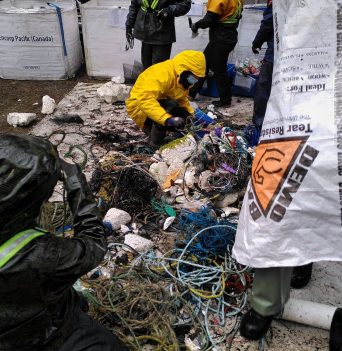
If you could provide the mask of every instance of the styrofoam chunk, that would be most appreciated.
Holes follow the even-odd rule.
[[[158,163],[153,163],[150,167],[149,171],[158,182],[160,184],[162,184],[164,181],[168,171],[168,165],[164,162],[156,162]]]
[[[118,101],[124,101],[128,98],[130,93],[131,87],[124,84],[117,84],[111,81],[106,83],[99,88],[97,90],[97,95],[104,101],[110,104],[114,103]]]
[[[120,76],[115,76],[111,78],[111,81],[116,84],[123,84],[125,81],[124,77]]]
[[[197,183],[198,181],[198,177],[195,176],[196,172],[196,168],[194,167],[192,167],[185,172],[184,179],[186,186],[190,188],[193,188],[196,182]]]
[[[140,253],[142,253],[147,251],[153,248],[154,244],[152,241],[135,234],[127,234],[125,237],[124,243],[127,245],[128,245]]]
[[[56,103],[54,99],[47,95],[44,95],[42,99],[42,108],[41,113],[44,114],[52,114],[54,111],[56,107]]]
[[[167,230],[172,224],[174,221],[176,217],[170,217],[166,218],[166,219],[163,225],[163,230]]]
[[[103,220],[104,223],[109,223],[111,226],[113,230],[117,230],[121,228],[121,225],[124,225],[131,221],[131,216],[126,212],[120,209],[114,208],[110,208],[112,209],[109,209],[105,216]]]
[[[125,234],[129,232],[130,232],[130,231],[129,227],[123,224],[122,224],[120,228],[120,231]]]
[[[7,123],[15,127],[20,126],[27,126],[37,119],[37,115],[34,113],[24,113],[12,112],[14,113],[9,113],[7,116]]]

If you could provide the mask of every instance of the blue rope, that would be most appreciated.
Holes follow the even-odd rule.
[[[50,6],[55,8],[56,9],[57,17],[58,17],[61,34],[62,42],[63,46],[64,56],[67,56],[67,51],[65,37],[64,32],[63,21],[62,17],[61,8],[57,5],[53,3],[46,3]]]
[[[227,251],[227,245],[231,245],[234,241],[236,232],[236,224],[231,223],[229,220],[219,220],[211,214],[211,208],[203,206],[199,212],[192,212],[183,209],[180,216],[179,228],[185,235],[185,239],[179,240],[182,234],[178,236],[177,240],[178,244],[185,244],[192,240],[194,234],[199,231],[203,231],[202,235],[199,235],[196,242],[195,241],[188,251],[200,257],[207,256],[210,254],[221,254]],[[227,225],[227,227],[222,227],[222,225]]]
[[[244,131],[245,137],[248,143],[248,146],[253,147],[257,145],[259,141],[260,136],[260,132],[258,128],[253,124],[252,124],[245,126]]]

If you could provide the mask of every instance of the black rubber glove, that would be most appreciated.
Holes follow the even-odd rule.
[[[166,18],[170,15],[169,10],[168,8],[164,8],[160,10],[157,14],[158,19],[162,21],[166,20]]]
[[[126,38],[128,42],[131,42],[133,39],[133,28],[129,26],[126,26]]]
[[[60,161],[61,173],[60,180],[65,180],[70,177],[80,172],[80,169],[78,165],[69,163],[64,160],[60,158],[59,163]]]
[[[191,29],[193,33],[197,34],[198,32],[198,28],[196,24],[197,23],[195,23],[191,25]]]
[[[254,46],[252,46],[252,50],[254,54],[259,54],[259,51],[261,49]]]
[[[174,127],[176,129],[183,129],[185,125],[185,122],[183,118],[179,117],[171,117],[166,120],[165,125],[168,127]]]

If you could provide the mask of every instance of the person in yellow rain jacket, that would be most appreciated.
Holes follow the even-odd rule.
[[[135,123],[149,135],[151,144],[157,146],[161,145],[165,137],[167,130],[180,130],[184,128],[185,118],[194,113],[194,111],[188,99],[189,88],[195,84],[199,78],[205,77],[206,66],[205,57],[202,52],[187,50],[178,54],[172,59],[153,65],[141,73],[131,91],[130,96],[126,101],[126,105],[129,116],[135,121]]]
[[[213,72],[219,94],[220,100],[212,102],[217,107],[221,107],[230,106],[232,98],[231,86],[231,82],[227,72],[227,63],[229,54],[234,48],[238,39],[237,27],[242,16],[243,4],[243,0],[208,0],[206,15],[200,20],[192,25],[191,30],[196,34],[199,28],[209,28],[209,42],[204,51],[207,64],[207,74],[209,69]],[[204,79],[199,81],[196,85],[190,92],[190,96],[194,98],[203,86]]]

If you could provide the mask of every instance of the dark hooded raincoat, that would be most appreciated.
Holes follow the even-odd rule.
[[[69,239],[60,237],[47,233],[33,240],[22,249],[0,269],[0,351],[50,351],[59,350],[64,341],[74,332],[73,328],[80,310],[79,297],[73,286],[77,279],[98,265],[103,259],[107,249],[103,226],[96,205],[83,175],[80,171],[67,179],[66,187],[68,194],[68,199],[74,218],[75,237]],[[29,212],[13,212],[13,216],[1,220],[0,235],[0,246],[4,244],[11,236],[26,229],[34,227],[34,221]],[[77,350],[72,345],[70,351]],[[32,198],[32,204],[36,200]]]

